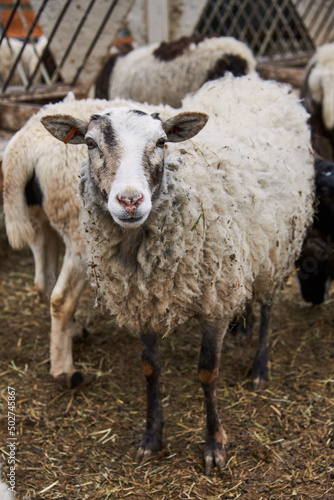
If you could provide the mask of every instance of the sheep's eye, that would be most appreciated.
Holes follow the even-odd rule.
[[[94,149],[96,147],[96,143],[91,139],[89,137],[86,141],[86,142],[88,149]]]
[[[162,148],[164,147],[166,140],[165,138],[159,138],[156,144],[157,147]]]

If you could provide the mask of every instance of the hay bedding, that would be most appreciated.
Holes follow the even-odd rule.
[[[49,312],[47,306],[39,302],[33,290],[33,260],[28,252],[14,252],[7,247],[2,225],[1,232],[0,289],[1,320],[0,325],[1,350],[0,363],[0,439],[2,474],[7,474],[7,385],[16,388],[16,483],[17,499],[62,499],[66,500],[147,499],[161,500],[174,499],[212,500],[225,499],[263,500],[272,499],[334,499],[334,369],[333,310],[334,294],[323,306],[311,307],[302,301],[292,275],[275,308],[270,345],[271,379],[267,388],[256,394],[252,391],[248,374],[255,350],[256,336],[240,343],[240,337],[227,336],[222,357],[219,390],[220,414],[229,436],[228,463],[221,477],[215,471],[209,479],[203,475],[202,454],[204,434],[204,417],[202,392],[197,379],[197,357],[199,346],[199,334],[184,330],[180,336],[173,335],[161,341],[163,402],[166,422],[166,448],[160,455],[141,465],[133,462],[145,424],[145,384],[140,369],[141,344],[137,339],[116,328],[110,318],[90,309],[93,299],[92,292],[87,288],[77,314],[94,334],[89,342],[74,344],[74,358],[80,370],[98,374],[92,384],[76,391],[65,390],[55,385],[49,374],[48,346]]]

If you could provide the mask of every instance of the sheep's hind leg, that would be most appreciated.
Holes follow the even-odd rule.
[[[50,344],[51,364],[51,373],[54,378],[72,388],[73,388],[84,382],[88,382],[88,379],[84,381],[82,374],[74,369],[72,353],[72,338],[80,326],[74,322],[74,314],[81,294],[86,283],[86,266],[83,260],[79,256],[75,256],[66,249],[63,265],[55,287],[52,293],[50,302],[51,308],[51,340]]]
[[[205,474],[210,475],[214,463],[221,472],[225,465],[226,461],[226,455],[225,446],[227,438],[219,418],[216,390],[216,385],[218,377],[222,335],[220,330],[210,325],[205,325],[202,330],[202,340],[198,368],[199,377],[204,393],[206,413],[206,435],[204,455],[205,469]]]
[[[35,231],[35,236],[34,240],[30,245],[33,254],[35,266],[35,276],[34,281],[35,287],[40,297],[47,301],[49,300],[53,289],[57,279],[58,271],[59,249],[59,237],[56,231],[50,226],[49,222],[44,213],[39,207],[30,208],[30,218]]]
[[[159,385],[160,379],[160,357],[157,342],[156,335],[152,334],[141,334],[141,339],[145,346],[142,352],[142,370],[146,378],[147,400],[147,411],[146,430],[136,457],[138,462],[144,461],[150,457],[152,453],[161,450],[162,446],[163,427],[164,425]]]
[[[268,337],[269,325],[272,307],[272,303],[262,304],[261,309],[260,331],[259,334],[259,346],[254,360],[253,367],[253,388],[256,390],[263,388],[268,380]]]

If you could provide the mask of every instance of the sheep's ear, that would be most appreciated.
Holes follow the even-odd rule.
[[[66,144],[68,143],[73,144],[83,144],[85,135],[87,131],[88,122],[68,115],[56,115],[47,115],[41,118],[41,121],[45,128],[56,138]]]
[[[207,114],[199,112],[183,112],[170,118],[163,122],[163,127],[165,131],[167,136],[167,140],[171,142],[180,142],[189,139],[197,134],[204,126],[209,118]]]

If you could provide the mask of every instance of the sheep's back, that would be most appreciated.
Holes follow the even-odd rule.
[[[310,144],[310,134],[307,124],[307,114],[295,95],[288,86],[262,80],[255,74],[236,79],[225,78],[219,82],[207,83],[196,95],[184,98],[183,109],[205,110],[211,115],[207,125],[193,140],[212,153],[211,170],[214,179],[221,175],[222,193],[215,187],[218,206],[226,207],[227,195],[233,202],[233,224],[243,234],[245,261],[252,261],[252,273],[257,294],[268,295],[268,283],[280,284],[299,253],[306,227],[311,223],[313,211],[314,178],[313,157]],[[197,178],[189,169],[189,178]],[[213,238],[217,228],[213,225]],[[220,185],[212,180],[211,185]]]

